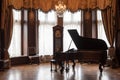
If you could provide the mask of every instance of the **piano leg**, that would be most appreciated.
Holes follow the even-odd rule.
[[[103,64],[100,63],[99,66],[100,73],[102,73],[103,69]]]
[[[63,73],[64,69],[64,62],[64,61],[59,63],[59,64],[61,68],[60,70],[61,74]],[[67,74],[68,71],[69,73],[69,60],[67,61],[65,61],[65,66],[66,70],[65,68]],[[76,65],[74,60],[72,60],[73,63],[72,68],[74,72],[75,70],[75,65]]]
[[[60,71],[61,73],[62,74],[64,70],[64,62],[62,61],[60,62],[59,63],[60,68],[61,67]]]
[[[106,58],[107,54],[108,53],[104,54],[106,53],[103,53],[100,60],[99,67],[100,73],[102,73],[104,66],[105,66],[107,57]]]
[[[69,60],[67,60],[66,63],[66,72],[69,72]]]
[[[76,65],[74,60],[72,60],[73,64],[72,66],[73,70],[74,72],[75,70],[75,65]]]

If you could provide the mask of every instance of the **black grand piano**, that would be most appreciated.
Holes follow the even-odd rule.
[[[76,31],[78,30],[72,29],[73,30],[68,30],[69,33],[71,37],[77,48],[77,50],[71,49],[65,52],[56,52],[54,56],[54,57],[56,61],[60,66],[61,67],[61,71],[62,73],[65,67],[67,72],[69,69],[69,61],[71,60],[73,63],[73,70],[75,66],[75,60],[78,60],[80,62],[88,62],[97,61],[99,64],[99,69],[101,73],[103,70],[103,68],[106,62],[107,56],[107,50],[108,48],[105,42],[106,41],[104,41],[100,39],[90,38],[79,36],[78,32]]]

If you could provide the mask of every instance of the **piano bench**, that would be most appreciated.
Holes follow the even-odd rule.
[[[54,71],[57,72],[57,63],[55,59],[51,59],[53,60],[50,60],[51,71]],[[54,64],[55,69],[53,70],[53,66]]]

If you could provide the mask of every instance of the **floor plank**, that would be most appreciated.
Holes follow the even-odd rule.
[[[114,69],[109,68],[111,67],[105,67],[103,71],[102,76],[100,75],[98,67],[98,64],[85,64],[87,63],[83,64],[76,64],[75,68],[75,72],[73,72],[72,68],[70,65],[70,69],[68,73],[67,74],[65,70],[62,75],[59,70],[56,72],[52,71],[51,73],[50,68],[50,63],[43,63],[38,65],[37,64],[27,65],[16,66],[12,67],[9,69],[4,71],[0,71],[0,80],[120,80],[120,68]]]

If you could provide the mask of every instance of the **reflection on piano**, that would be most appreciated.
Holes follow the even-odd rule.
[[[70,59],[73,63],[73,70],[75,66],[75,62],[74,60],[82,61],[86,61],[87,59],[87,61],[98,60],[99,64],[99,68],[100,72],[102,72],[104,64],[106,63],[107,55],[107,50],[108,48],[105,42],[106,41],[104,41],[100,39],[90,38],[79,36],[78,32],[74,29],[70,30],[68,30],[69,33],[77,48],[77,50],[71,49],[65,52],[59,52],[55,53],[54,58],[55,56],[55,59],[61,67],[61,72],[63,72],[64,67],[64,63],[65,61],[67,65],[66,66],[66,71],[70,70],[69,69],[69,61]]]

